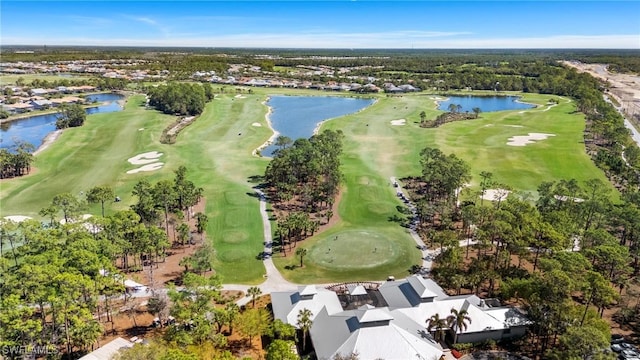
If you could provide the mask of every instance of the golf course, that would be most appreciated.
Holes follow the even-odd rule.
[[[308,249],[302,268],[298,256],[274,254],[273,261],[286,279],[298,283],[314,283],[361,280],[380,280],[390,275],[405,277],[412,265],[420,263],[420,254],[406,229],[392,219],[402,215],[398,208],[402,205],[389,181],[390,177],[416,176],[420,174],[419,152],[426,146],[437,147],[446,153],[454,153],[469,164],[472,176],[471,189],[478,190],[479,172],[492,171],[494,181],[516,191],[534,195],[540,182],[574,178],[581,182],[595,177],[609,184],[601,169],[596,168],[585,151],[583,140],[584,116],[575,111],[575,104],[570,99],[547,95],[524,94],[521,100],[538,106],[534,109],[481,113],[478,119],[448,123],[436,128],[419,127],[421,111],[431,120],[440,113],[432,94],[416,93],[399,96],[370,95],[378,100],[362,111],[325,122],[320,129],[341,130],[345,135],[342,160],[343,180],[337,218],[334,225],[297,245]],[[214,268],[227,283],[257,284],[263,281],[264,267],[257,256],[263,249],[263,229],[252,177],[263,175],[269,160],[251,154],[273,135],[265,116],[268,110],[264,102],[271,94],[302,95],[318,95],[316,91],[257,88],[241,97],[226,93],[216,95],[196,121],[180,133],[175,144],[160,144],[161,132],[177,118],[145,107],[144,95],[130,95],[123,111],[88,116],[84,126],[66,130],[45,150],[35,156],[32,173],[27,176],[0,181],[0,216],[23,215],[39,218],[38,212],[57,194],[67,192],[78,195],[97,185],[111,185],[122,201],[107,206],[107,212],[127,208],[137,200],[131,193],[136,182],[145,177],[152,181],[171,178],[178,166],[187,166],[189,179],[203,189],[209,221],[206,233],[215,251]],[[127,172],[138,167],[126,160],[141,154],[154,151],[161,154],[155,160],[163,164],[154,171]],[[531,141],[524,145],[508,145],[510,138],[530,134],[548,134],[544,139]],[[92,205],[87,212],[100,215],[100,205]],[[471,199],[478,196],[469,190],[465,196]],[[558,99],[558,104],[549,104],[551,97]]]

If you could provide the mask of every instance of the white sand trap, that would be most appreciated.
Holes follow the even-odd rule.
[[[251,124],[253,125],[252,126],[256,127],[260,127],[263,126],[259,123],[255,122]]]
[[[4,219],[14,222],[18,223],[27,220],[32,219],[32,217],[20,215],[11,215],[9,216],[5,216]]]
[[[138,131],[142,131],[145,129],[143,128],[139,128]]]
[[[528,144],[532,144],[538,141],[544,140],[551,136],[555,136],[555,134],[535,133],[529,133],[528,135],[520,136],[513,136],[508,139],[507,145],[512,146],[525,146]]]
[[[489,124],[487,124],[482,127],[491,127],[495,125],[491,123]]]
[[[406,124],[406,119],[396,119],[398,120],[394,120],[390,121],[391,125],[397,126],[401,126]]]
[[[164,154],[156,151],[150,151],[152,152],[148,152],[137,155],[128,159],[127,161],[132,164],[135,165],[141,165],[153,163],[157,161],[157,160]]]
[[[565,202],[570,200],[576,203],[580,203],[585,201],[584,199],[575,197],[571,197],[564,195],[554,195],[554,198],[560,201],[561,201]]]
[[[503,189],[486,189],[482,195],[480,197],[485,200],[494,201],[500,201],[505,200],[511,191]]]
[[[127,171],[127,174],[134,174],[140,172],[146,172],[158,170],[162,168],[164,164],[165,163],[160,162],[156,162],[158,163],[147,164],[140,167],[136,169],[134,169]]]
[[[521,128],[524,126],[520,125],[505,125],[503,126],[517,128]]]
[[[246,98],[247,97],[239,94],[235,96],[235,98],[242,99]]]
[[[84,221],[94,216],[90,214],[83,214],[80,218],[81,220],[79,221]],[[65,219],[61,219],[60,222],[61,224],[65,224],[66,223]],[[70,223],[74,223],[76,221],[70,221]]]

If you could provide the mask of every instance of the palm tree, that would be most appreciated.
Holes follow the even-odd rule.
[[[472,321],[468,314],[467,310],[461,309],[459,311],[452,307],[451,311],[451,315],[447,317],[447,321],[449,325],[454,331],[454,345],[457,341],[458,331],[462,331],[466,330],[468,326]]]
[[[479,113],[481,113],[481,109],[478,107],[474,107],[472,110],[474,113],[476,120],[479,117]]]
[[[427,320],[427,329],[429,332],[434,331],[434,339],[439,342],[444,341],[445,330],[447,327],[447,323],[446,319],[440,318],[439,314],[437,313]]]
[[[307,249],[303,248],[298,248],[296,251],[296,255],[300,257],[300,267],[303,267],[303,259],[304,257],[307,253]]]
[[[312,325],[312,321],[311,318],[313,314],[309,309],[305,308],[300,310],[298,314],[297,321],[297,326],[302,330],[303,334],[303,351],[305,350],[306,344],[306,335],[308,331]]]
[[[449,111],[449,112],[454,113],[457,111],[457,105],[452,103],[451,105],[450,103],[448,107]]]
[[[247,289],[247,295],[252,297],[252,307],[256,308],[255,307],[255,302],[256,298],[262,294],[260,287],[254,286]]]

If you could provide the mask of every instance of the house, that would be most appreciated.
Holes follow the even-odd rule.
[[[134,343],[125,339],[119,337],[101,347],[94,351],[80,358],[79,360],[108,360],[114,357],[121,349],[130,348],[134,345]]]
[[[52,106],[52,102],[48,100],[33,100],[30,102],[34,109],[38,110],[42,110],[50,108]]]
[[[274,318],[297,327],[297,318],[299,311],[306,308],[312,312],[312,319],[324,309],[330,314],[337,313],[343,311],[341,304],[335,292],[319,287],[312,285],[300,286],[297,291],[277,292],[272,292],[271,297],[273,306]]]
[[[350,310],[330,315],[325,308],[317,315],[310,330],[310,334],[315,348],[317,358],[321,360],[333,359],[338,354],[345,356],[356,352],[361,359],[378,359],[393,360],[416,359],[435,360],[440,359],[443,353],[442,347],[438,344],[426,330],[424,326],[401,313],[391,311],[387,308],[376,308],[365,305],[356,310]]]
[[[406,279],[388,281],[376,288],[370,287],[365,296],[357,284],[341,284],[342,298],[334,291],[313,285],[303,286],[293,291],[272,293],[272,306],[275,318],[297,327],[297,317],[300,310],[307,309],[312,312],[312,325],[309,332],[318,359],[331,359],[339,354],[346,356],[356,351],[363,359],[381,358],[386,359],[439,359],[442,354],[442,348],[427,329],[427,320],[437,314],[444,320],[451,314],[452,309],[466,311],[471,320],[465,329],[458,329],[457,342],[461,343],[508,339],[523,336],[530,322],[517,308],[500,306],[498,301],[491,299],[481,299],[475,295],[448,296],[435,281],[415,275]],[[362,305],[361,301],[353,301],[354,296],[372,300]],[[452,329],[448,329],[450,339],[454,338]]]
[[[3,109],[11,114],[17,114],[26,112],[34,110],[33,104],[29,103],[16,103],[14,104],[4,104],[2,105]]]

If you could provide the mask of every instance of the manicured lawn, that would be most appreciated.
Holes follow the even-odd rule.
[[[159,137],[163,129],[176,118],[143,108],[143,96],[131,97],[125,110],[117,113],[91,115],[83,127],[64,131],[58,140],[36,158],[35,165],[37,172],[29,176],[2,182],[0,215],[4,216],[20,214],[38,218],[38,211],[47,205],[57,193],[68,192],[78,195],[96,185],[107,184],[114,187],[122,202],[108,205],[107,212],[127,208],[136,201],[131,191],[136,182],[145,177],[151,182],[173,178],[173,171],[183,164],[189,169],[188,178],[203,188],[207,204],[207,213],[210,219],[207,233],[216,248],[216,268],[227,283],[239,282],[256,283],[262,279],[265,267],[254,257],[263,249],[262,225],[258,209],[258,200],[246,194],[252,192],[249,176],[263,174],[267,160],[253,157],[250,152],[271,135],[263,116],[267,109],[259,103],[263,97],[251,96],[240,101],[229,95],[210,103],[198,121],[183,131],[174,145],[159,144]],[[166,164],[161,170],[127,175],[126,171],[137,167],[125,161],[130,157],[146,151],[158,151],[164,153],[160,160]],[[99,215],[99,206],[92,206],[88,212]],[[251,122],[261,122],[264,127],[252,127]]]
[[[3,74],[0,78],[0,85],[14,85],[18,79],[22,78],[25,84],[30,84],[34,80],[38,79],[39,80],[55,81],[60,80],[76,80],[79,78],[90,78],[91,76],[88,77],[86,76],[70,75],[66,76],[43,74],[19,74],[11,75]]]
[[[542,105],[538,109],[480,114],[480,119],[447,124],[435,129],[419,128],[419,112],[425,111],[429,119],[438,115],[432,95],[413,94],[390,97],[379,95],[376,104],[358,113],[326,122],[322,128],[344,131],[345,137],[343,161],[344,193],[339,208],[340,221],[334,227],[298,244],[308,249],[304,267],[299,269],[299,259],[294,256],[283,258],[276,253],[273,260],[286,278],[301,283],[383,279],[390,275],[404,277],[411,266],[420,262],[420,254],[406,230],[393,221],[394,216],[402,216],[396,207],[401,205],[388,178],[420,175],[419,151],[426,146],[437,147],[448,153],[452,152],[467,161],[472,169],[472,185],[477,187],[480,171],[492,171],[495,180],[520,191],[534,192],[541,181],[575,178],[581,181],[596,177],[608,183],[602,172],[594,166],[585,153],[582,141],[583,119],[566,100],[544,112],[549,95],[525,95],[524,100]],[[272,135],[264,119],[266,108],[262,103],[269,94],[328,95],[322,92],[281,89],[252,89],[252,94],[244,93],[245,98],[236,98],[234,92],[222,95],[210,103],[197,121],[182,132],[174,145],[162,145],[158,140],[163,129],[176,118],[144,109],[142,96],[131,97],[124,112],[91,115],[83,128],[66,130],[51,147],[36,157],[34,175],[0,182],[0,215],[28,215],[34,217],[57,193],[70,192],[77,195],[96,185],[107,184],[113,186],[123,202],[108,205],[107,212],[127,208],[136,201],[130,192],[137,181],[145,176],[152,182],[173,177],[173,170],[183,164],[189,169],[188,177],[204,190],[209,224],[207,234],[216,251],[215,269],[222,275],[225,283],[260,283],[265,268],[256,256],[263,248],[262,228],[257,199],[252,196],[250,177],[263,174],[269,159],[253,157],[250,153]],[[125,171],[136,168],[125,160],[147,150],[163,152],[160,161],[167,163],[161,170],[128,175]],[[530,132],[550,133],[556,136],[522,147],[506,146],[507,139],[514,135],[525,135]],[[391,120],[406,119],[406,126],[393,126]],[[99,206],[92,206],[88,212],[99,215]],[[262,127],[252,126],[257,121]]]

